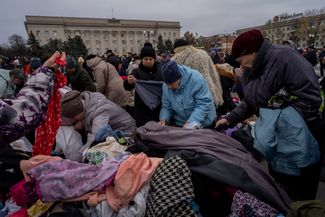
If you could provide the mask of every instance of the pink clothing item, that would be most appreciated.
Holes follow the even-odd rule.
[[[9,198],[13,199],[14,202],[19,206],[24,206],[28,203],[27,202],[25,199],[25,192],[24,187],[23,187],[26,182],[27,181],[23,180],[21,181],[10,188],[10,191],[8,195]]]
[[[120,164],[117,173],[115,177],[114,186],[109,186],[106,191],[107,200],[110,206],[113,210],[118,211],[123,208],[126,207],[140,189],[150,180],[156,169],[161,162],[163,158],[149,158],[143,153],[138,154],[129,156],[129,158]]]
[[[20,168],[23,173],[24,176],[26,181],[30,181],[30,179],[28,175],[27,176],[27,172],[33,168],[38,166],[49,161],[54,160],[62,160],[62,158],[58,157],[54,157],[46,155],[38,155],[33,157],[28,160],[22,160],[20,163]]]
[[[50,155],[58,129],[61,124],[61,110],[60,103],[61,95],[58,89],[66,85],[67,81],[66,76],[59,71],[56,71],[55,76],[55,81],[54,85],[53,94],[48,105],[48,108],[46,117],[45,122],[36,129],[36,135],[35,142],[33,146],[33,156],[40,155],[38,154]]]

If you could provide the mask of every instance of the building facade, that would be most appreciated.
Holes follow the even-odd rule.
[[[200,40],[200,45],[205,46],[203,47],[207,50],[209,50],[213,48],[218,48],[219,52],[230,53],[233,42],[235,40],[236,36],[236,34],[234,33],[226,33],[222,34],[219,34],[210,36],[202,37],[198,40]]]
[[[321,14],[312,16],[304,16],[301,12],[300,14],[284,15],[276,16],[271,20],[268,21],[265,25],[250,27],[251,28],[240,29],[236,31],[237,35],[243,32],[253,29],[257,29],[261,30],[264,36],[269,39],[272,43],[281,44],[286,40],[292,40],[298,48],[305,48],[309,46],[312,46],[319,49],[325,45],[325,14]]]
[[[136,20],[117,19],[87,18],[40,16],[26,16],[25,27],[28,34],[32,31],[39,43],[42,45],[46,44],[50,39],[59,39],[64,41],[69,37],[80,36],[87,48],[89,53],[103,55],[108,48],[120,55],[125,54],[128,52],[139,53],[144,43],[148,41],[152,43],[155,48],[157,46],[158,36],[162,35],[164,41],[170,39],[173,43],[175,39],[180,38],[180,22],[164,21]]]

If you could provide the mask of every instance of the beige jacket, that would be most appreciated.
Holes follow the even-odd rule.
[[[186,46],[179,47],[175,49],[175,55],[171,58],[179,64],[182,64],[187,66],[200,72],[207,82],[209,89],[211,92],[214,100],[217,106],[221,106],[223,104],[222,91],[219,75],[209,55],[203,50],[198,49],[190,45]]]
[[[96,91],[101,93],[105,95],[107,99],[111,100],[112,101],[116,104],[122,107],[128,106],[129,102],[129,97],[123,86],[123,81],[116,70],[114,66],[104,61],[100,58],[96,57],[89,60],[87,60],[87,65],[93,70],[93,74],[96,84]]]

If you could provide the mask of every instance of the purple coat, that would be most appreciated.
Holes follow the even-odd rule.
[[[29,132],[37,127],[44,121],[47,111],[49,101],[52,94],[53,84],[53,73],[49,68],[41,67],[33,73],[25,85],[20,91],[15,99],[0,99],[0,142],[11,142],[25,135]]]

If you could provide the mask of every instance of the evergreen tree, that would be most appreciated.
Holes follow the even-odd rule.
[[[65,51],[70,55],[75,57],[82,56],[86,56],[87,54],[87,49],[84,43],[83,42],[82,38],[80,36],[76,36],[73,38],[69,37],[67,41],[64,44]]]
[[[39,42],[36,38],[32,31],[29,33],[29,37],[27,41],[27,45],[29,46],[30,50],[30,54],[35,57],[42,57],[42,47],[41,47]]]
[[[172,51],[174,49],[172,41],[169,39],[168,39],[165,41],[165,45],[166,51]]]
[[[46,55],[50,55],[54,53],[56,51],[63,51],[64,49],[64,43],[59,39],[53,39],[51,37],[48,43],[44,45],[44,51]]]
[[[158,37],[158,41],[157,48],[158,49],[160,53],[162,53],[166,51],[166,49],[165,45],[163,41],[163,38],[160,34]]]

